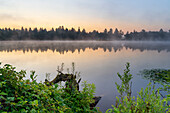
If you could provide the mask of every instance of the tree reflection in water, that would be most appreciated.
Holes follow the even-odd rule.
[[[60,54],[64,54],[64,52],[66,52],[71,51],[73,54],[77,49],[80,54],[81,49],[83,51],[85,51],[87,47],[88,48],[90,49],[97,50],[100,48],[103,49],[104,52],[108,51],[110,52],[115,51],[113,52],[121,51],[123,48],[128,49],[135,50],[139,50],[142,52],[146,50],[154,50],[159,52],[164,51],[170,52],[170,42],[161,42],[143,41],[1,41],[0,44],[0,51],[4,51],[11,52],[14,50],[17,51],[23,51],[24,53],[30,51],[32,52],[33,50],[37,52],[39,51],[43,52],[48,50],[52,50],[54,52],[56,51],[60,53]]]

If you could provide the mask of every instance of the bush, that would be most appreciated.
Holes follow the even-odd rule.
[[[170,112],[170,110],[168,104],[168,100],[170,99],[169,94],[165,98],[161,99],[161,97],[159,93],[159,89],[156,90],[156,89],[151,90],[151,83],[149,84],[148,85],[144,91],[143,88],[142,88],[138,94],[136,100],[134,96],[132,99],[131,94],[131,87],[130,80],[132,79],[132,75],[130,73],[129,67],[130,67],[129,63],[127,63],[126,68],[123,75],[121,75],[118,73],[119,78],[121,79],[122,83],[123,84],[119,85],[116,82],[117,89],[120,94],[120,98],[118,97],[117,96],[116,105],[114,106],[112,105],[113,108],[106,111],[106,113],[113,113],[111,112],[118,113],[157,113]],[[125,96],[122,94],[126,94]]]
[[[90,103],[94,102],[93,101],[93,96],[95,89],[95,88],[94,84],[87,84],[85,81],[83,84],[84,87],[82,92],[81,92],[77,90],[72,90],[68,93],[69,88],[60,87],[59,89],[58,84],[56,84],[49,86],[44,85],[46,84],[41,83],[37,83],[35,73],[36,72],[32,71],[30,76],[31,80],[24,80],[25,74],[26,76],[26,71],[21,70],[20,72],[15,71],[15,67],[12,66],[8,64],[7,64],[2,67],[0,67],[0,112],[11,112],[16,113],[20,112],[23,113],[29,112],[34,113],[39,112],[43,113],[50,112],[59,112],[63,113],[66,112],[73,113],[92,112],[96,112],[96,110],[95,109],[91,110],[90,107]]]

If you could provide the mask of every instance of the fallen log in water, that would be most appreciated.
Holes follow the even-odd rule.
[[[81,77],[77,82],[76,77],[76,75],[72,74],[65,74],[60,71],[57,72],[59,73],[52,81],[47,81],[49,80],[45,79],[45,83],[48,87],[49,86],[53,84],[55,84],[61,81],[65,81],[63,82],[67,81],[68,83],[69,84],[65,86],[71,88],[71,91],[73,87],[76,87],[79,92],[79,84],[81,80]],[[91,103],[90,105],[90,109],[93,109],[97,104],[100,100],[101,98],[101,96],[96,96],[92,99],[94,99],[94,103]]]

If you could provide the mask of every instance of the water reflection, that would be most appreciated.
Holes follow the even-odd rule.
[[[133,76],[132,83],[132,95],[136,97],[138,90],[139,92],[141,88],[145,88],[150,81],[142,78],[142,77],[137,75],[141,70],[145,69],[160,68],[165,69],[169,69],[170,65],[169,60],[170,62],[170,42],[134,42],[116,41],[112,42],[106,41],[97,42],[93,41],[74,41],[76,42],[70,41],[66,42],[62,41],[56,42],[58,41],[13,41],[7,42],[0,42],[0,61],[3,64],[9,63],[16,67],[17,71],[23,69],[27,71],[28,78],[30,70],[35,70],[37,75],[39,75],[37,78],[38,81],[44,81],[46,73],[50,73],[50,81],[56,76],[56,72],[57,68],[60,64],[64,63],[65,67],[65,71],[67,71],[66,69],[71,67],[71,63],[75,61],[76,67],[75,65],[76,71],[80,72],[81,74],[82,81],[86,81],[89,83],[94,83],[96,87],[96,96],[102,96],[101,100],[97,105],[103,113],[106,109],[111,108],[111,104],[115,105],[115,98],[119,95],[116,90],[115,82],[120,83],[119,79],[117,76],[117,72],[123,73],[124,65],[129,61],[131,65],[130,69]]]
[[[30,51],[31,53],[34,49],[34,51],[39,52],[39,51],[44,52],[48,50],[52,50],[54,52],[60,52],[58,53],[63,54],[66,52],[71,51],[73,54],[77,49],[80,54],[81,49],[84,52],[87,48],[95,50],[98,50],[99,48],[103,49],[104,52],[109,51],[109,52],[114,51],[114,52],[121,51],[125,46],[126,50],[128,49],[135,50],[139,50],[142,52],[146,50],[154,50],[158,52],[164,51],[164,50],[168,52],[170,51],[170,42],[154,42],[150,41],[146,42],[136,41],[138,42],[130,41],[111,41],[113,42],[106,41],[102,41],[98,42],[94,41],[9,41],[2,41],[4,42],[0,42],[0,51],[3,51],[12,52],[13,50],[18,51],[23,51],[23,53]]]

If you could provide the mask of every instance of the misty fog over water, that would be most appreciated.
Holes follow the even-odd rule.
[[[34,51],[38,52],[39,51],[43,52],[48,50],[52,50],[54,52],[59,52],[60,54],[64,54],[64,52],[66,52],[71,51],[72,53],[76,51],[77,49],[80,53],[81,49],[83,51],[88,48],[95,50],[96,50],[100,48],[104,50],[105,53],[107,50],[111,52],[112,51],[116,52],[117,51],[121,51],[123,48],[135,50],[140,50],[141,52],[145,50],[154,50],[160,52],[164,50],[168,52],[170,51],[170,42],[168,41],[0,41],[0,51],[4,51],[11,52],[14,50],[17,51],[30,52]]]
[[[56,75],[57,66],[60,66],[63,62],[65,66],[64,72],[67,72],[67,68],[71,68],[71,63],[74,62],[76,71],[80,72],[81,74],[82,81],[86,81],[89,83],[94,83],[96,86],[96,96],[102,96],[101,100],[97,105],[102,112],[111,107],[112,104],[115,104],[116,99],[115,97],[119,95],[116,89],[115,82],[121,83],[117,76],[117,72],[121,72],[119,73],[122,74],[125,67],[126,62],[130,62],[130,69],[133,76],[132,83],[132,94],[133,96],[137,95],[137,91],[140,91],[140,88],[145,87],[149,82],[149,80],[143,79],[143,77],[137,74],[144,69],[151,69],[155,68],[164,69],[170,69],[170,42],[160,41],[0,41],[0,61],[3,64],[9,63],[16,67],[17,70],[25,69],[28,73],[27,78],[29,78],[29,73],[31,70],[35,70],[37,75],[39,75],[37,79],[39,81],[44,81],[46,73],[50,73],[50,79],[52,80]],[[156,86],[160,86],[157,83]]]

